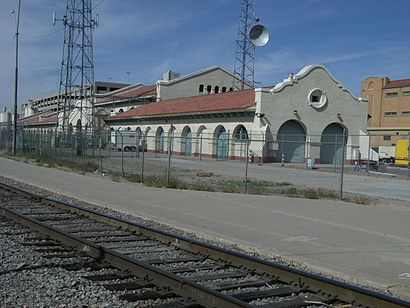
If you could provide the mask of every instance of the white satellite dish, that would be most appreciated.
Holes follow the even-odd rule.
[[[268,30],[262,25],[258,24],[252,27],[249,32],[249,38],[253,45],[259,47],[263,46],[267,44],[269,40],[269,34]]]

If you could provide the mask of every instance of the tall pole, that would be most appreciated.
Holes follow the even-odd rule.
[[[14,102],[14,113],[13,134],[13,149],[12,154],[16,156],[16,148],[17,142],[16,144],[17,132],[17,109],[18,87],[18,53],[19,31],[19,26],[20,12],[21,0],[19,0],[18,5],[17,17],[16,32],[16,40],[15,61],[15,81]]]
[[[241,10],[239,20],[238,36],[236,42],[235,63],[234,72],[233,87],[237,90],[243,90],[246,84],[250,84],[253,88],[254,84],[254,61],[255,47],[250,40],[249,35],[249,31],[255,23],[255,0],[241,0]]]

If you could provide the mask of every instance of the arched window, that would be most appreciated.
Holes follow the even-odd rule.
[[[131,128],[129,127],[127,127],[127,131],[131,131]]]
[[[226,87],[222,87],[222,92],[225,93],[227,89]]]
[[[121,108],[119,111],[119,113],[123,113],[125,111]]]
[[[203,93],[204,91],[204,85],[202,84],[200,85],[199,86],[199,93]]]
[[[212,87],[213,86],[209,85],[207,87],[207,94],[210,94],[212,89]]]
[[[234,90],[233,86],[232,88],[231,86],[229,89],[230,92],[233,92]]]
[[[238,142],[244,142],[248,140],[249,139],[247,130],[246,129],[243,125],[240,125],[235,128],[233,138]]]
[[[215,86],[214,91],[214,93],[219,93],[219,86]]]

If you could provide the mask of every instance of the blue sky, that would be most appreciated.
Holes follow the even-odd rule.
[[[316,63],[325,65],[338,80],[358,96],[360,91],[360,81],[368,76],[387,76],[393,79],[410,78],[410,39],[408,30],[410,26],[410,0],[383,1],[379,0],[304,0],[296,1],[256,0],[256,14],[270,31],[271,39],[267,46],[256,49],[255,80],[264,85],[271,85],[280,82],[291,72],[297,73],[303,66]],[[92,0],[95,7],[94,13],[100,15],[100,24],[94,33],[95,79],[124,82],[151,84],[162,77],[162,73],[168,70],[186,74],[214,65],[219,65],[233,71],[240,6],[240,0],[103,0]],[[20,27],[19,105],[29,98],[39,97],[58,91],[63,37],[63,27],[61,23],[52,26],[52,12],[56,11],[57,17],[64,14],[66,0],[22,0]],[[0,5],[0,107],[13,105],[14,98],[15,32],[15,19],[9,10],[17,8],[17,0],[1,0]]]

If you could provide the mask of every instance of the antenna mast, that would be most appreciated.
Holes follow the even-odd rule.
[[[76,126],[78,130],[85,130],[89,129],[92,131],[96,130],[94,103],[95,98],[94,79],[93,46],[93,30],[98,24],[98,20],[92,19],[92,5],[91,0],[67,0],[65,15],[60,19],[64,26],[64,41],[60,77],[58,111],[59,111],[58,122],[59,130],[66,131],[70,128],[70,124]],[[53,13],[53,24],[55,24],[56,19]],[[74,119],[77,123],[71,123]]]
[[[245,83],[249,83],[253,88],[254,84],[254,59],[255,47],[251,42],[248,34],[255,22],[255,0],[241,0],[241,6],[240,19],[237,39],[236,44],[237,42],[235,61],[234,76],[233,85],[236,90],[243,90],[245,86]]]

